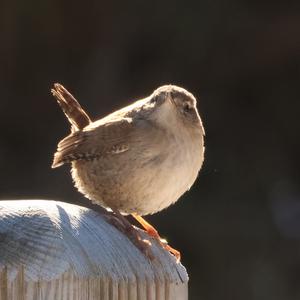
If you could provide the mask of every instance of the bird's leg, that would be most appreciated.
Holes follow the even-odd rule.
[[[94,210],[100,214],[106,219],[108,223],[112,225],[121,232],[128,237],[133,244],[146,256],[151,260],[155,259],[150,247],[152,243],[148,240],[144,239],[141,232],[129,222],[127,218],[121,214],[118,210],[110,210],[110,211],[99,205],[94,204],[90,202],[88,203],[82,203],[87,207]]]
[[[140,223],[149,235],[157,239],[164,249],[165,249],[171,253],[176,257],[178,263],[180,261],[181,257],[181,255],[179,251],[169,246],[166,240],[161,238],[157,230],[148,222],[142,217],[139,215],[132,213],[134,214],[130,214],[138,221],[136,222]]]
[[[112,212],[106,215],[108,219],[108,221],[129,238],[134,245],[145,255],[151,260],[153,260],[154,256],[151,251],[150,245],[151,247],[151,245],[150,241],[146,240],[142,237],[140,232],[128,221],[126,217],[121,214],[118,210],[113,210]]]

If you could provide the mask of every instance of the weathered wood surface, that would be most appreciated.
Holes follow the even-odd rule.
[[[0,300],[68,300],[104,299],[111,300],[183,300],[188,299],[187,292],[188,277],[184,267],[176,262],[175,258],[159,246],[156,242],[152,240],[152,250],[156,258],[151,261],[147,258],[120,232],[113,226],[107,223],[102,215],[87,208],[61,202],[41,200],[20,200],[18,201],[0,201]]]

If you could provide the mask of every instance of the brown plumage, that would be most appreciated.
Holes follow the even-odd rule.
[[[165,208],[176,201],[193,183],[202,164],[204,151],[203,144],[204,130],[196,108],[196,101],[192,94],[181,88],[172,85],[160,87],[150,96],[121,109],[103,118],[93,122],[74,97],[61,84],[55,84],[52,92],[72,126],[72,132],[59,142],[52,167],[56,168],[66,163],[71,163],[73,179],[78,190],[93,202],[119,210],[124,213],[137,213],[141,215],[150,214]]]
[[[53,95],[62,109],[72,126],[72,130],[80,130],[87,126],[91,121],[89,117],[75,98],[60,84],[56,83],[55,85],[54,83],[54,89],[50,89]]]
[[[54,158],[52,168],[60,166],[66,163],[71,163],[73,180],[77,189],[94,203],[122,213],[134,215],[145,228],[154,235],[158,235],[156,231],[141,219],[141,215],[152,214],[165,208],[178,200],[180,196],[188,190],[196,179],[204,158],[204,130],[196,106],[196,100],[193,95],[184,89],[173,85],[162,86],[156,90],[149,96],[94,122],[88,116],[73,96],[59,84],[55,84],[52,92],[72,125],[72,133],[59,142]]]

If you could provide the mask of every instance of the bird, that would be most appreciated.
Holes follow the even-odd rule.
[[[63,85],[56,83],[51,91],[71,124],[71,133],[59,142],[53,160],[52,168],[56,168],[66,164],[71,164],[71,173],[76,189],[94,204],[110,209],[122,219],[127,215],[132,215],[144,228],[151,236],[156,237],[167,250],[168,250],[180,261],[180,252],[172,248],[159,235],[157,230],[149,223],[143,217],[160,211],[175,203],[194,183],[203,164],[205,151],[204,142],[205,131],[198,112],[196,98],[184,88],[169,84],[159,87],[148,96],[95,121],[93,121],[75,98]]]

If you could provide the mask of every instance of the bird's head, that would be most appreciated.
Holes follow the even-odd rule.
[[[171,127],[175,129],[179,126],[189,128],[189,127],[198,129],[196,128],[202,127],[201,120],[198,113],[196,106],[197,102],[195,98],[191,93],[184,89],[180,87],[173,85],[164,85],[155,90],[152,94],[149,99],[149,103],[152,103],[154,105],[154,109],[150,117],[164,127]]]

